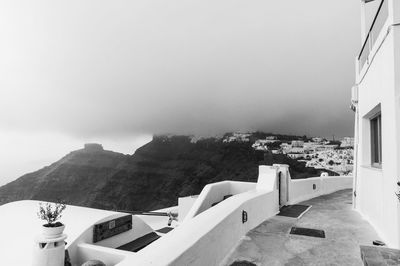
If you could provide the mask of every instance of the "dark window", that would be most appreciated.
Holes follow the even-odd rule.
[[[381,167],[382,161],[382,145],[381,124],[381,115],[379,112],[379,114],[375,116],[370,120],[371,130],[371,160],[372,166],[377,167]]]

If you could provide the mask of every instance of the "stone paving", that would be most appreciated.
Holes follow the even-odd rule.
[[[367,246],[361,246],[361,256],[364,262],[364,265],[400,265],[400,250],[395,249],[391,249],[384,247],[379,247],[373,246],[375,247]]]
[[[264,222],[256,228],[249,232],[236,248],[225,260],[224,265],[231,265],[235,262],[247,262],[258,265],[363,265],[360,254],[360,245],[372,245],[372,241],[379,239],[375,231],[368,222],[361,217],[360,214],[353,210],[351,205],[352,197],[352,190],[343,190],[331,194],[322,196],[300,203],[306,205],[312,205],[312,208],[299,219],[280,216],[276,216]],[[292,226],[302,227],[323,230],[325,231],[326,238],[320,238],[289,234],[290,230]]]

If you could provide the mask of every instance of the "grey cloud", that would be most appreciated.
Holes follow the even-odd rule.
[[[360,47],[358,0],[265,1],[214,0],[190,1],[177,0],[125,1],[22,1],[1,1],[0,7],[0,40],[0,127],[30,130],[44,130],[57,131],[76,136],[124,136],[145,133],[186,133],[213,134],[233,130],[266,130],[275,132],[317,135],[352,135],[353,114],[348,108],[349,90],[354,81],[354,59]]]

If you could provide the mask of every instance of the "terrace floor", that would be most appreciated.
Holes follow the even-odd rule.
[[[375,231],[367,221],[362,219],[359,213],[351,209],[352,190],[343,190],[328,195],[322,196],[300,203],[306,205],[312,205],[311,209],[299,219],[280,216],[276,216],[267,220],[247,234],[232,253],[226,259],[224,265],[320,265],[362,265],[360,254],[360,245],[372,245],[372,241],[379,239]],[[320,238],[288,234],[293,226],[323,230],[325,231],[326,238]]]

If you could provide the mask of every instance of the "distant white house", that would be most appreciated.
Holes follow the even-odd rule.
[[[313,142],[318,143],[319,143],[319,144],[323,142],[323,138],[319,137],[313,137],[312,140]]]
[[[300,153],[291,153],[287,154],[288,157],[292,159],[299,159],[304,157],[304,154]]]
[[[361,0],[361,7],[362,22],[361,24],[362,48],[355,61],[356,65],[356,83],[352,89],[352,108],[355,112],[355,153],[354,206],[374,227],[389,247],[400,248],[400,203],[395,194],[399,192],[400,170],[400,37],[400,0]],[[369,17],[371,13],[376,15]]]
[[[265,140],[259,139],[257,140],[256,140],[254,144],[253,143],[252,147],[257,150],[268,151],[268,145],[266,144],[271,143],[267,141],[269,140]]]
[[[296,140],[295,140],[291,142],[291,146],[294,147],[303,147],[304,145],[304,141]]]
[[[339,146],[337,145],[331,144],[333,145],[324,145],[325,150],[333,150]]]
[[[354,147],[354,138],[350,137],[346,137],[342,139],[340,147],[345,148]]]
[[[248,142],[251,140],[249,139],[251,135],[250,133],[244,133],[236,132],[229,136],[225,137],[223,140],[224,143],[235,142]]]

